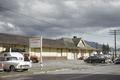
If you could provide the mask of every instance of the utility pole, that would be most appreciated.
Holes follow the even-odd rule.
[[[42,40],[43,40],[41,35],[40,40],[40,66],[42,71],[43,66],[43,62],[42,55],[42,44],[43,44]]]
[[[120,35],[120,30],[112,30],[110,31],[111,35],[114,35],[114,48],[113,57],[113,61],[117,56],[117,46],[116,45],[117,35]]]
[[[115,47],[114,45],[115,49],[115,59],[116,57],[116,32],[118,31],[114,30],[114,43]]]

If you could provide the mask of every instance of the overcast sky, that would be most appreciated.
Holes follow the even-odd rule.
[[[43,35],[43,37],[53,38],[68,37],[77,36],[89,41],[93,41],[101,43],[110,44],[112,47],[114,43],[113,40],[113,36],[109,34],[109,31],[112,30],[116,29],[120,29],[120,0],[0,0],[0,32],[3,33],[8,33],[24,35]],[[119,43],[116,45],[120,46],[120,35],[118,35],[117,43]]]

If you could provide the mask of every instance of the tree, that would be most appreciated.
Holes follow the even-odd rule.
[[[108,44],[107,45],[103,44],[102,46],[102,50],[103,54],[108,54],[110,50],[110,48]]]

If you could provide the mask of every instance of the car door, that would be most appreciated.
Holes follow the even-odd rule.
[[[3,69],[3,62],[4,58],[2,57],[0,57],[0,71],[4,70]]]

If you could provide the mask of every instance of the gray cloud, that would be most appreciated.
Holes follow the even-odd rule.
[[[62,36],[60,35],[69,34],[83,32],[94,31],[94,30],[112,27],[119,27],[120,25],[120,14],[119,16],[120,11],[119,6],[120,8],[120,1],[116,0],[91,0],[93,1],[89,0],[0,0],[0,22],[10,23],[16,26],[17,30],[21,30],[16,32],[19,34],[34,35],[38,35],[40,34],[51,37]],[[7,29],[10,29],[6,27],[6,29],[2,28],[1,27],[1,32],[6,31],[7,33]],[[16,29],[12,29],[13,32]],[[4,26],[2,25],[0,25],[0,26]]]

